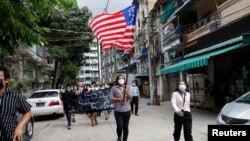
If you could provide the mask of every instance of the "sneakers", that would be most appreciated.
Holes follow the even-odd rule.
[[[135,116],[140,116],[137,114],[135,114]]]
[[[76,122],[74,118],[73,118],[72,122]]]

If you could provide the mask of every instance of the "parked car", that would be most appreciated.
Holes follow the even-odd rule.
[[[32,114],[36,117],[36,116],[47,115],[60,114],[58,115],[64,116],[63,104],[61,98],[60,100],[60,95],[63,91],[64,90],[56,89],[49,89],[47,90],[41,90],[37,91],[32,94],[31,95],[27,100],[31,107]]]
[[[34,117],[32,116],[28,123],[26,125],[24,129],[23,133],[30,138],[32,138],[34,133]],[[18,113],[17,112],[18,121],[20,121],[22,116],[22,114]]]
[[[217,118],[217,124],[223,124],[221,125],[232,124],[249,125],[250,125],[250,91],[249,91],[235,100],[225,105],[224,106],[219,114]]]

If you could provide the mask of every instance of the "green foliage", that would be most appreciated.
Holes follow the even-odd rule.
[[[28,80],[27,76],[23,76],[25,77],[15,79],[15,81],[11,82],[10,85],[14,90],[21,93],[21,92],[25,92],[23,93],[27,92],[28,88]]]
[[[40,18],[44,13],[45,10],[47,15],[53,15],[56,8],[61,8],[68,9],[73,7],[73,8],[77,7],[76,0],[19,0],[1,0],[0,9],[0,45],[1,51],[0,49],[0,54],[8,55],[12,55],[15,53],[15,49],[19,44],[20,42],[24,42],[29,45],[36,44],[45,44],[46,40],[43,35],[46,30],[39,25]]]
[[[67,11],[59,9],[56,10],[54,15],[46,15],[40,20],[40,24],[43,25],[48,32],[45,34],[50,47],[49,52],[53,59],[61,65],[56,65],[57,68],[54,69],[54,71],[61,71],[58,73],[53,74],[60,74],[60,76],[53,75],[55,81],[61,81],[59,83],[63,83],[65,79],[66,80],[71,82],[74,81],[80,69],[80,67],[83,63],[83,59],[82,53],[89,51],[89,44],[93,39],[93,35],[91,30],[89,26],[88,27],[88,22],[91,17],[91,13],[87,7],[80,8],[82,9],[76,8],[72,8],[71,10]],[[53,82],[53,86],[57,85],[59,82]]]
[[[52,57],[52,58],[57,60],[66,59],[70,56],[69,55],[65,48],[53,47],[51,49],[50,47],[48,51],[49,53]]]
[[[63,66],[62,71],[63,77],[68,79],[69,80],[73,81],[77,79],[76,78],[78,74],[79,70],[80,72],[80,67],[75,64],[74,63],[70,61],[66,61]]]

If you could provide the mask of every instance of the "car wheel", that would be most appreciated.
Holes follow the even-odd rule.
[[[32,121],[31,120],[27,123],[25,131],[26,135],[30,138],[32,138],[34,129]]]

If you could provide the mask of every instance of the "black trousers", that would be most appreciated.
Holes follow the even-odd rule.
[[[193,141],[192,132],[192,116],[190,112],[184,112],[184,116],[182,117],[178,116],[178,115],[176,112],[174,115],[174,121],[175,125],[174,134],[173,132],[174,139],[175,141],[179,141],[181,133],[182,126],[183,124],[184,131],[184,135],[185,141]]]
[[[135,114],[139,113],[138,112],[139,98],[139,96],[134,96],[132,97],[131,106],[131,110],[133,114],[134,108],[134,104],[135,106]]]
[[[127,141],[129,130],[129,122],[131,114],[131,111],[123,112],[119,112],[115,111],[115,116],[117,127],[117,131],[116,129],[118,137],[119,138],[121,138],[123,132],[123,141]]]

